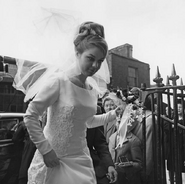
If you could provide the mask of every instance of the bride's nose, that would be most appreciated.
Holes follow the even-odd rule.
[[[93,66],[91,67],[98,68],[98,62],[96,61],[94,61],[92,65]]]

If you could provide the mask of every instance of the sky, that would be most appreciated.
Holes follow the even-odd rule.
[[[172,68],[172,64],[176,65],[175,66],[176,72],[185,82],[185,73],[183,67],[185,63],[185,23],[185,1],[181,0],[126,0],[128,1],[122,0],[124,1],[118,1],[117,10],[109,14],[110,22],[111,24],[109,30],[107,27],[107,34],[111,47],[114,47],[126,43],[133,45],[133,57],[139,60],[150,64],[151,75],[150,77],[152,82],[156,75],[157,67],[158,65],[161,76],[165,84],[166,82],[167,75],[171,75]],[[114,4],[109,4],[109,12]],[[177,83],[181,83],[178,80]],[[113,30],[117,30],[116,32]]]
[[[167,76],[170,76],[172,72],[172,65],[175,65],[176,72],[185,84],[185,71],[184,67],[185,63],[185,0],[77,0],[33,0],[29,3],[29,0],[0,0],[0,5],[4,7],[0,14],[0,23],[6,25],[3,27],[10,27],[11,22],[11,29],[0,28],[5,30],[4,32],[0,31],[0,40],[6,42],[5,44],[1,44],[0,49],[6,48],[7,40],[11,38],[14,40],[10,46],[15,47],[18,39],[24,42],[27,35],[21,39],[16,36],[13,38],[16,28],[18,24],[14,19],[15,17],[13,13],[16,6],[21,13],[21,6],[32,2],[27,8],[28,12],[33,15],[35,6],[33,4],[35,1],[40,6],[47,8],[64,9],[73,11],[79,13],[80,21],[84,21],[91,20],[103,24],[105,29],[105,35],[110,49],[127,43],[131,44],[133,47],[133,57],[138,60],[150,64],[150,78],[152,83],[156,75],[157,67],[159,67],[159,71],[165,85]],[[180,80],[178,80],[176,84],[180,84]],[[24,27],[22,27],[23,31]]]

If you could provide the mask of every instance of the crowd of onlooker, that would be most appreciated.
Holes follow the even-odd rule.
[[[111,155],[117,171],[118,175],[117,184],[127,183],[131,184],[132,183],[146,183],[150,184],[155,183],[154,166],[154,157],[156,156],[153,149],[153,141],[154,137],[157,143],[159,141],[158,132],[157,132],[155,136],[153,130],[154,123],[156,126],[156,131],[158,129],[157,120],[157,100],[156,96],[153,100],[154,104],[152,104],[152,98],[149,94],[143,101],[141,91],[139,88],[134,87],[127,93],[121,90],[108,91],[102,99],[102,107],[105,112],[107,112],[113,109],[117,106],[122,105],[124,110],[122,116],[115,121],[104,125],[104,134],[109,147],[109,151]],[[173,109],[164,103],[162,107],[165,109],[160,112],[160,115],[163,115],[172,121],[173,123],[168,122],[170,121],[162,121],[163,128],[164,144],[164,158],[167,164],[166,168],[168,172],[166,177],[174,182],[175,182],[175,173],[174,166],[175,160],[174,139],[174,114]],[[185,169],[185,134],[184,130],[178,127],[178,131],[177,135],[178,142],[180,170],[183,180]],[[185,105],[185,101],[181,98],[177,98],[178,125],[184,125],[185,116],[185,112],[183,108]],[[145,131],[146,139],[144,143],[143,136],[143,117],[145,117]],[[154,112],[152,112],[152,105],[154,105]],[[153,114],[155,119],[155,124],[153,121]],[[144,159],[144,151],[146,155]]]
[[[110,180],[109,179],[108,170],[112,170],[117,173],[117,179],[116,184],[139,184],[146,183],[150,184],[154,183],[154,170],[153,147],[153,125],[151,100],[148,96],[145,100],[141,100],[141,92],[139,88],[134,87],[128,92],[121,90],[116,90],[108,91],[99,99],[97,109],[97,114],[106,113],[114,109],[118,106],[122,106],[123,110],[117,118],[116,120],[107,123],[103,126],[87,130],[87,142],[93,162],[93,163],[98,184],[108,184]],[[17,184],[27,184],[27,172],[30,164],[35,152],[36,148],[32,141],[30,140],[29,135],[23,122],[18,125],[18,126],[13,138],[14,143],[18,145],[17,150],[19,153],[19,175],[17,179]],[[165,158],[167,161],[167,168],[169,171],[169,177],[175,177],[171,161],[174,160],[170,158],[169,149],[171,142],[169,142],[169,123],[166,123],[164,128],[165,134]],[[185,172],[185,155],[184,150],[185,144],[183,140],[185,140],[184,133],[180,129],[179,134],[179,141],[181,141],[181,146],[182,153],[180,159],[182,165],[181,169],[182,173]],[[182,101],[178,100],[178,107],[179,123],[183,125],[184,115],[182,105]],[[44,113],[40,120],[40,124],[44,129],[47,117],[47,113]],[[167,106],[165,116],[173,120],[173,109],[170,107],[170,116],[168,107]],[[143,126],[143,117],[145,117],[145,125],[146,141],[144,144],[142,128]],[[144,162],[143,152],[146,152],[146,159]],[[144,149],[144,145],[145,143],[145,151]]]
[[[124,110],[120,118],[118,118],[116,122],[110,122],[106,125],[104,125],[104,131],[111,155],[118,173],[117,184],[126,183],[139,183],[137,184],[143,183],[151,179],[152,169],[152,139],[152,122],[150,105],[149,101],[142,102],[141,99],[140,90],[137,88],[132,88],[128,94],[124,95],[120,89],[116,92],[110,92],[103,98],[102,105],[106,112],[115,108],[119,105],[122,105]],[[146,118],[147,150],[147,161],[146,165],[147,169],[146,178],[143,169],[143,149],[142,128],[142,124],[144,113]],[[145,109],[143,108],[145,105]]]

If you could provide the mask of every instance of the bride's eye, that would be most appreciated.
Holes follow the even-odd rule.
[[[92,61],[93,63],[94,59],[93,57],[92,57],[87,57],[89,61]]]

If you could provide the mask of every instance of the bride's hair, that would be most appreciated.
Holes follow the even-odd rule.
[[[92,46],[95,46],[101,49],[104,54],[106,55],[108,50],[108,46],[107,43],[104,38],[104,27],[101,25],[97,23],[91,22],[86,22],[80,25],[78,33],[74,41],[75,49],[77,52],[82,53],[86,50]]]

